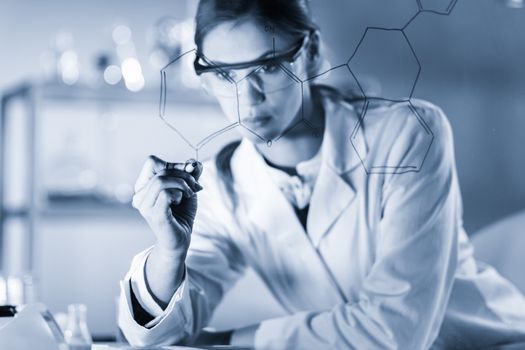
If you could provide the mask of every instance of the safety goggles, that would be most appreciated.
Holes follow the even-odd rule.
[[[230,64],[218,64],[206,58],[202,53],[198,53],[194,62],[194,67],[196,74],[200,77],[204,87],[207,90],[213,95],[220,97],[236,97],[238,89],[240,84],[246,81],[250,81],[254,85],[263,93],[267,94],[283,90],[292,85],[298,83],[294,79],[293,65],[301,55],[309,40],[310,34],[303,37],[297,44],[287,51],[280,54],[273,54],[269,57],[264,57],[253,61]]]

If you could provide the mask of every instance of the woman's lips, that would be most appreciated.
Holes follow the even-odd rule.
[[[254,117],[248,117],[241,119],[241,123],[245,125],[250,126],[260,127],[266,124],[271,121],[272,117],[270,116],[256,116]]]

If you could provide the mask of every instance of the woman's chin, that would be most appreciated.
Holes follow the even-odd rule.
[[[274,141],[282,135],[274,130],[260,129],[252,129],[248,130],[244,129],[242,132],[243,137],[247,138],[254,143],[261,144],[266,144],[269,142]]]

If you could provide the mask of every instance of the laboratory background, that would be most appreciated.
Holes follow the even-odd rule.
[[[130,205],[135,181],[147,156],[153,154],[171,161],[183,161],[197,155],[201,161],[217,152],[223,144],[238,137],[235,128],[213,136],[228,125],[215,102],[202,92],[191,68],[193,18],[197,0],[109,0],[72,1],[0,0],[0,129],[0,302],[17,304],[38,301],[44,303],[58,319],[66,317],[69,304],[85,304],[88,327],[94,339],[114,339],[117,335],[116,312],[119,284],[135,254],[153,244],[153,236],[144,220]],[[525,279],[519,268],[525,265],[525,52],[525,5],[523,0],[391,0],[311,0],[312,9],[323,36],[326,52],[333,66],[346,63],[350,58],[364,91],[379,95],[406,96],[428,100],[441,107],[448,117],[454,133],[456,160],[464,206],[464,226],[474,242],[477,258],[492,263],[525,293]],[[211,324],[220,329],[238,326],[283,312],[250,271],[218,308]],[[326,76],[326,82],[359,93],[358,86],[347,72],[340,70]],[[422,12],[410,22],[421,6],[437,6],[437,10]],[[409,24],[402,32],[382,29],[400,29]],[[169,125],[158,117],[165,114]]]

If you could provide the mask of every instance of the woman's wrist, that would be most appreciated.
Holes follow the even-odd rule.
[[[146,284],[150,293],[162,308],[166,308],[174,293],[180,286],[184,278],[185,268],[185,253],[173,252],[163,250],[160,246],[155,245],[146,260],[145,265],[145,278]]]
[[[152,253],[156,254],[160,259],[169,263],[183,263],[185,260],[187,252],[187,248],[185,246],[183,249],[177,248],[170,248],[166,247],[158,242],[154,246]]]

